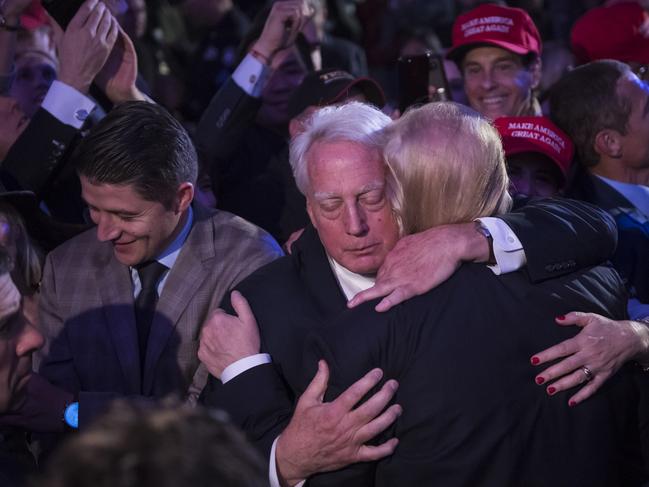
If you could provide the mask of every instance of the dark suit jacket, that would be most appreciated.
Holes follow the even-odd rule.
[[[400,438],[395,454],[380,462],[359,464],[337,472],[314,477],[309,485],[453,486],[582,486],[586,487],[640,485],[646,476],[641,463],[638,412],[640,391],[635,387],[633,374],[623,372],[608,381],[596,395],[574,409],[567,405],[572,390],[550,397],[533,381],[537,372],[528,361],[534,353],[578,333],[578,327],[557,327],[553,317],[575,309],[595,312],[617,319],[625,318],[626,296],[618,275],[612,268],[596,267],[532,285],[521,271],[498,277],[482,266],[466,264],[443,285],[384,314],[374,312],[372,302],[350,312],[306,341],[305,382],[315,371],[317,360],[324,357],[332,370],[326,400],[331,400],[375,366],[383,369],[385,379],[395,378],[400,384],[394,400],[403,407],[403,413],[387,435]]]
[[[248,299],[260,329],[262,351],[271,354],[273,364],[253,368],[223,385],[211,376],[202,398],[205,404],[227,410],[232,418],[266,452],[291,415],[291,407],[296,397],[295,392],[303,387],[302,350],[304,340],[311,330],[325,327],[346,309],[346,299],[339,287],[315,230],[310,225],[293,247],[293,253],[258,270],[236,288]],[[528,260],[528,273],[533,280],[541,280],[562,275],[577,267],[583,267],[603,261],[612,253],[615,242],[615,229],[610,218],[603,212],[580,202],[547,200],[535,202],[519,211],[502,217],[512,228],[524,244]],[[222,306],[229,311],[229,299]]]
[[[40,200],[45,201],[52,216],[61,221],[72,223],[83,223],[82,214],[83,205],[80,196],[80,185],[73,169],[65,164],[72,147],[80,132],[76,129],[61,122],[44,109],[40,108],[31,119],[25,130],[12,146],[2,163],[0,171],[0,182],[9,190],[28,190],[34,192]]]
[[[296,187],[289,162],[287,137],[279,135],[255,123],[255,118],[260,106],[260,100],[247,95],[230,77],[209,104],[197,128],[196,143],[200,156],[208,166],[217,202],[217,207],[238,215],[265,229],[282,243],[296,230],[304,227],[308,222],[304,197]]]
[[[225,294],[252,271],[281,255],[281,250],[268,234],[239,218],[224,212],[212,213],[196,207],[193,227],[165,283],[151,328],[143,373],[141,373],[135,322],[133,288],[129,268],[115,260],[111,242],[98,242],[94,228],[62,245],[49,255],[45,265],[41,298],[41,326],[46,339],[45,347],[38,353],[39,372],[54,384],[79,397],[81,427],[103,410],[111,399],[121,396],[141,396],[157,398],[172,394],[195,401],[205,383],[207,373],[199,364],[197,353],[200,326],[210,310],[216,308]]]
[[[0,428],[0,484],[3,487],[21,487],[26,485],[27,476],[36,473],[36,463],[34,458],[28,448],[25,431],[19,429],[7,428]]]
[[[616,222],[619,234],[616,251],[611,260],[613,264],[624,280],[631,298],[635,298],[644,303],[649,304],[649,223],[624,196],[595,176],[591,175],[582,169],[578,172],[570,190],[571,196],[601,207],[613,216]]]

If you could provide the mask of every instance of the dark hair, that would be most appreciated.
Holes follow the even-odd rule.
[[[79,145],[73,156],[78,174],[88,178],[92,183],[119,184],[132,184],[139,195],[147,200],[162,202],[167,208],[171,205],[179,185],[184,182],[196,183],[198,166],[196,151],[186,131],[177,120],[162,107],[156,104],[145,102],[128,102],[117,106],[92,129]]]
[[[599,156],[594,148],[596,134],[605,129],[613,129],[625,136],[627,129],[627,124],[631,110],[630,102],[617,94],[617,84],[620,78],[630,70],[626,64],[611,60],[601,60],[582,65],[568,73],[553,86],[550,93],[550,118],[573,139],[580,163],[587,167],[596,165],[599,161]]]
[[[199,407],[193,408],[187,405],[170,404],[154,406],[142,404],[136,405],[122,400],[114,403],[108,413],[78,435],[72,437],[55,452],[48,464],[45,475],[36,485],[46,487],[174,487],[182,486],[203,487],[219,486],[238,487],[260,487],[268,484],[267,467],[257,452],[233,426],[227,423],[222,416]]]

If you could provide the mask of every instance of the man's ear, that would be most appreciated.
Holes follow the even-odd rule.
[[[189,182],[182,182],[178,187],[175,200],[174,211],[177,213],[181,213],[185,211],[191,204],[194,198],[194,185]]]
[[[623,147],[621,134],[615,130],[611,129],[605,129],[598,132],[595,137],[594,148],[597,153],[607,157],[616,159],[621,157]]]
[[[292,139],[296,136],[303,131],[303,124],[299,117],[293,117],[289,122],[289,134],[291,139]]]
[[[540,56],[539,56],[531,63],[528,69],[530,73],[531,77],[531,88],[536,89],[539,85],[541,80],[542,70],[542,62]]]

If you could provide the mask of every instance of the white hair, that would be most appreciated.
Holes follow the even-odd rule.
[[[382,145],[382,130],[391,123],[391,119],[375,107],[359,102],[351,102],[343,105],[324,107],[315,112],[304,124],[304,130],[291,141],[289,158],[296,184],[299,190],[306,195],[309,185],[309,181],[306,154],[315,142],[333,142],[346,141],[359,143],[371,148],[381,151]]]

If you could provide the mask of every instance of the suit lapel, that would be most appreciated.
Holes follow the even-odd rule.
[[[176,328],[190,302],[214,267],[208,262],[215,257],[213,241],[215,236],[211,218],[195,206],[195,220],[191,231],[168,277],[157,305],[156,311],[152,324],[148,342],[143,382],[143,392],[146,395],[151,393],[156,365],[169,338]],[[200,323],[189,323],[185,325],[191,327],[198,327]]]
[[[346,299],[334,275],[323,247],[319,239],[317,232],[313,226],[309,224],[301,237],[295,244],[296,248],[292,255],[301,280],[305,283],[307,292],[311,295],[318,311],[325,320],[329,320],[346,309]]]
[[[141,376],[137,334],[135,321],[132,283],[128,268],[115,260],[111,249],[103,265],[98,266],[96,272],[96,282],[100,283],[100,292],[108,330],[112,340],[122,371],[125,384],[130,394],[141,394]]]

